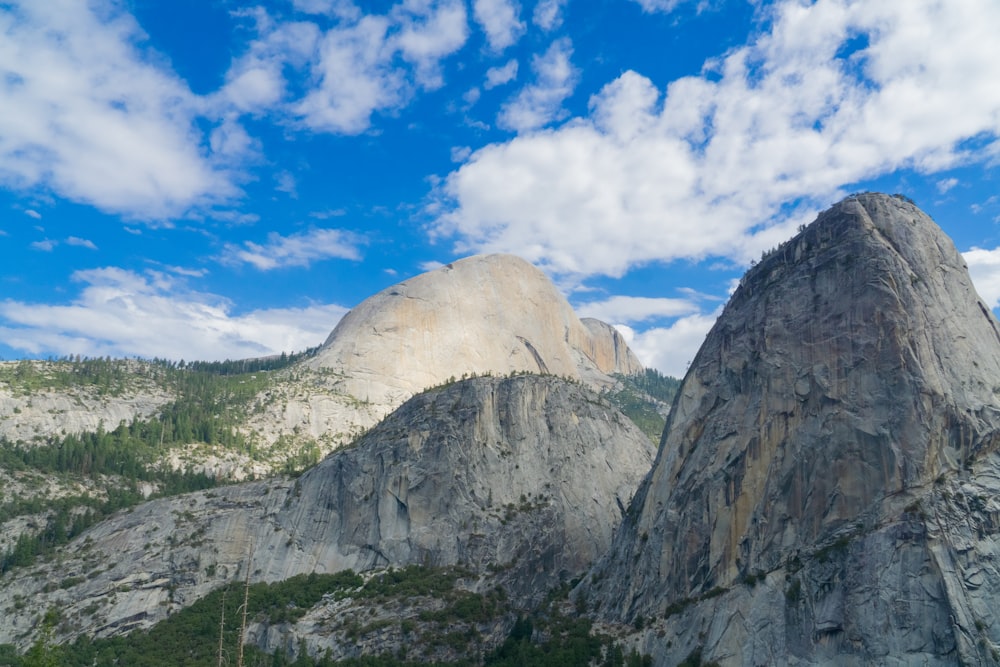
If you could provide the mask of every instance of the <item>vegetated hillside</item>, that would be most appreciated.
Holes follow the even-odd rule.
[[[789,664],[1000,664],[1000,570],[1000,388],[1000,324],[974,290],[961,255],[932,220],[905,199],[864,193],[839,203],[749,271],[705,341],[680,388],[654,467],[640,488],[609,553],[582,587],[601,619],[631,633],[640,650],[653,654],[656,665],[673,665],[691,656],[730,665]]]
[[[416,396],[349,448],[336,452],[299,477],[233,485],[150,502],[101,522],[53,554],[29,567],[14,568],[0,579],[1,642],[13,642],[23,649],[43,635],[50,610],[52,641],[74,640],[81,635],[97,639],[143,630],[189,606],[223,584],[242,580],[249,568],[251,581],[276,582],[307,573],[366,572],[410,565],[464,568],[465,590],[487,607],[476,630],[486,648],[500,646],[519,613],[531,613],[550,591],[580,576],[610,543],[612,533],[641,478],[651,464],[654,447],[631,421],[585,386],[549,376],[523,375],[509,378],[480,377],[447,384]],[[356,654],[360,636],[368,637],[365,652],[374,653],[414,645],[408,633],[387,634],[397,603],[371,612],[369,603],[348,603],[325,597],[297,621],[253,629],[256,644],[268,652],[305,642],[312,654],[346,658]],[[432,599],[408,606],[413,615],[448,624],[450,604],[473,605],[472,598],[457,593],[453,600]],[[344,623],[345,614],[358,618],[359,628]]]
[[[69,645],[54,645],[41,639],[23,657],[8,648],[0,647],[0,666],[19,667],[48,661],[63,667],[178,667],[217,667],[221,650],[223,664],[233,664],[242,649],[246,665],[294,665],[298,667],[401,667],[412,665],[511,667],[597,664],[609,667],[647,667],[649,661],[615,643],[612,638],[593,631],[591,621],[579,617],[566,602],[568,586],[553,590],[538,610],[528,616],[513,614],[502,587],[478,593],[470,589],[478,578],[463,568],[410,567],[362,576],[350,570],[328,575],[299,575],[281,582],[226,585],[146,631],[97,641],[84,636]],[[312,616],[312,608],[324,599],[336,601],[338,616],[330,621],[330,630],[355,641],[359,657],[335,659],[331,650],[311,655],[307,645],[280,646],[268,654],[253,643],[240,647],[243,602],[247,608],[246,628],[253,637]],[[363,648],[382,642],[396,644],[398,649],[360,657]],[[499,627],[511,627],[499,641],[489,635]],[[545,636],[538,642],[531,639],[536,635]],[[55,614],[48,620],[59,622]]]
[[[663,434],[664,428],[671,404],[681,383],[679,379],[664,375],[655,369],[647,368],[642,373],[631,375],[623,375],[619,374],[614,376],[618,382],[613,386],[602,391],[602,395],[615,405],[645,432],[654,443],[658,444]]]
[[[579,320],[542,273],[509,255],[469,259],[401,284],[357,308],[322,349],[259,360],[188,362],[67,358],[59,360],[0,363],[0,590],[7,586],[9,625],[29,634],[5,635],[20,645],[51,630],[53,640],[82,634],[103,637],[149,626],[165,612],[184,608],[210,589],[236,577],[248,546],[228,534],[261,519],[262,495],[295,494],[288,506],[297,506],[308,475],[293,484],[289,477],[316,463],[322,455],[356,439],[409,395],[429,382],[502,372],[556,372],[605,392],[605,401],[593,395],[568,412],[574,423],[562,424],[564,407],[547,406],[548,390],[528,401],[530,414],[507,417],[491,447],[519,443],[528,436],[504,429],[546,416],[549,431],[579,435],[586,404],[600,405],[602,424],[569,446],[573,454],[549,461],[512,459],[515,467],[488,481],[478,481],[472,503],[488,502],[485,516],[454,523],[455,497],[425,514],[445,523],[412,530],[413,544],[404,548],[390,528],[407,531],[421,515],[389,520],[383,513],[404,502],[398,495],[377,508],[374,524],[386,532],[378,550],[367,536],[365,550],[324,562],[283,532],[303,519],[281,511],[265,541],[275,553],[261,571],[268,580],[339,566],[365,570],[440,554],[446,564],[479,553],[478,567],[528,611],[548,589],[579,573],[609,540],[613,525],[651,460],[649,446],[610,404],[621,405],[655,442],[663,425],[669,381],[642,368],[616,330],[597,320]],[[515,618],[506,610],[494,619],[490,642],[498,647]],[[389,484],[383,470],[362,466],[350,478]],[[206,491],[221,484],[274,475],[274,482]],[[387,358],[408,359],[409,366],[379,374],[376,363]],[[110,529],[119,541],[113,549],[98,550],[93,539]],[[407,390],[389,396],[371,392],[389,379]],[[453,343],[452,315],[464,321],[458,355]],[[428,435],[404,428],[397,443],[420,442]],[[550,487],[562,489],[558,499],[534,486],[548,474]],[[347,510],[344,494],[324,500],[325,507]],[[335,363],[336,351],[349,348],[351,365]],[[428,546],[430,537],[451,536],[455,544]],[[121,575],[104,561],[139,567]],[[442,431],[475,443],[485,435]],[[515,532],[517,528],[546,533],[537,540]],[[443,472],[431,489],[448,488],[449,479]],[[273,652],[274,629],[259,645]],[[627,447],[595,463],[611,446]],[[501,452],[506,465],[516,448]],[[523,637],[513,645],[530,652]],[[148,499],[155,502],[123,515]],[[82,589],[86,603],[73,601]],[[352,503],[367,505],[370,495]]]
[[[0,439],[0,572],[32,562],[38,555],[48,553],[107,515],[150,498],[172,495],[228,482],[248,474],[264,474],[276,468],[292,473],[319,462],[320,450],[315,443],[302,443],[279,453],[266,449],[239,427],[263,390],[273,382],[268,372],[286,368],[304,355],[284,355],[275,359],[193,364],[154,361],[68,358],[48,361],[25,361],[0,364],[0,393],[6,397],[4,432],[11,434]],[[34,413],[49,404],[63,407],[45,409],[49,423],[29,437],[12,438],[21,422],[32,423]],[[155,405],[155,414],[139,413],[113,424],[104,420],[122,415],[114,408],[102,413],[102,406]],[[232,370],[248,364],[259,371],[232,376]],[[76,427],[94,424],[93,430],[76,431]],[[231,460],[228,470],[218,461]],[[82,422],[76,414],[87,413]]]

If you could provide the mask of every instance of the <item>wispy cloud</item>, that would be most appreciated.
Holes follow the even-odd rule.
[[[44,239],[44,240],[33,242],[29,246],[34,249],[45,252],[51,252],[59,242],[54,240],[48,239]]]
[[[567,38],[562,38],[552,43],[546,52],[533,58],[532,69],[535,74],[535,82],[525,87],[511,100],[504,105],[498,117],[498,125],[503,128],[523,132],[537,129],[563,117],[565,113],[562,107],[563,101],[571,95],[579,77],[579,71],[569,62],[573,52],[571,41]]]
[[[248,241],[241,245],[227,244],[220,259],[224,263],[232,265],[249,264],[258,269],[264,271],[293,266],[306,267],[314,262],[332,258],[361,260],[360,247],[363,243],[363,239],[355,234],[337,229],[314,229],[302,233],[283,236],[275,232],[270,233],[266,243],[260,244]]]
[[[935,184],[940,194],[945,194],[952,189],[959,183],[958,179],[954,178],[948,178],[940,180]]]
[[[74,236],[70,236],[64,240],[67,245],[87,248],[93,250],[97,250],[97,247],[92,241]]]
[[[208,360],[260,356],[298,350],[321,343],[347,310],[339,305],[311,305],[299,308],[262,309],[236,314],[227,300],[211,294],[192,292],[168,275],[152,271],[141,274],[113,267],[73,273],[73,280],[84,285],[79,296],[67,305],[42,305],[9,300],[0,303],[0,334],[7,345],[31,354],[69,354],[160,357]]]
[[[581,317],[593,317],[612,324],[632,324],[658,318],[669,318],[694,314],[700,310],[694,301],[687,299],[660,298],[625,296],[614,296],[604,300],[589,302],[577,305],[575,309]]]
[[[779,2],[770,7],[767,31],[705,66],[705,74],[678,79],[662,90],[640,73],[627,71],[591,99],[589,113],[542,133],[529,133],[478,150],[443,181],[435,233],[455,238],[457,252],[513,252],[556,273],[620,275],[639,263],[716,256],[744,264],[858,183],[905,167],[930,174],[991,157],[999,148],[1000,86],[983,86],[984,81],[1000,80],[993,28],[1000,23],[1000,4],[987,0],[966,0],[960,3],[827,1],[811,3]],[[552,105],[519,103],[504,115],[506,127],[531,128],[548,121]],[[649,3],[651,8],[668,9],[668,3]]]
[[[42,215],[36,211],[32,209],[28,209],[24,211],[26,215],[35,219],[41,219]]]

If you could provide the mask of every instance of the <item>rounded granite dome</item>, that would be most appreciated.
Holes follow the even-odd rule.
[[[348,392],[361,400],[396,404],[422,390],[465,375],[506,374],[517,372],[543,373],[587,381],[611,373],[637,373],[643,368],[614,328],[598,323],[583,323],[544,272],[513,255],[497,254],[469,257],[399,283],[365,300],[343,318],[309,365],[333,370],[346,378]]]

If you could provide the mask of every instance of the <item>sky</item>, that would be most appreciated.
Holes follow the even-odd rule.
[[[202,360],[255,357],[319,345],[351,306],[398,282],[469,254],[516,253],[545,271],[579,312],[618,325],[644,364],[681,377],[738,280],[752,261],[849,193],[869,190],[905,194],[937,221],[964,255],[981,296],[995,309],[1000,303],[1000,1],[987,0],[372,0],[0,0],[0,359],[74,355]]]

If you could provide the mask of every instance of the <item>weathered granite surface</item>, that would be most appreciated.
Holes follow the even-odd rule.
[[[864,194],[841,201],[748,272],[692,364],[673,407],[653,470],[641,487],[612,548],[580,593],[597,605],[603,621],[643,626],[633,639],[662,665],[674,665],[702,646],[702,658],[728,665],[823,664],[990,664],[997,661],[1000,632],[997,502],[998,446],[1000,442],[1000,325],[974,290],[959,252],[938,227],[911,203],[886,195]]]
[[[410,564],[445,565],[462,564],[507,587],[514,605],[531,603],[561,581],[580,576],[607,547],[639,481],[652,464],[653,446],[631,421],[583,385],[550,376],[528,375],[510,378],[476,378],[437,388],[411,399],[352,447],[336,452],[297,479],[242,484],[151,502],[105,521],[84,533],[44,564],[10,571],[0,581],[0,643],[31,644],[41,614],[54,605],[63,613],[55,638],[60,641],[84,633],[100,638],[149,626],[218,586],[243,576],[251,550],[251,580],[276,581],[301,573],[369,569]]]

